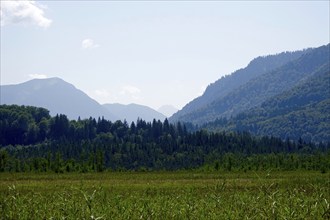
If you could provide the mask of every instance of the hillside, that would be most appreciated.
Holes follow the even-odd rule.
[[[268,99],[269,99],[286,91],[291,89],[308,78],[314,75],[317,70],[329,62],[329,45],[311,50],[295,60],[287,63],[284,65],[274,70],[265,73],[249,81],[243,85],[224,96],[216,99],[216,100],[200,109],[184,115],[179,118],[181,121],[190,122],[197,124],[201,124],[209,122],[222,117],[229,118],[253,108],[259,106]]]
[[[288,138],[297,140],[301,138],[306,141],[311,141],[315,142],[324,141],[330,141],[330,80],[329,61],[310,77],[304,80],[299,84],[291,89],[269,99],[261,104],[260,106],[238,115],[228,120],[220,119],[203,126],[212,130],[232,130],[249,131],[257,135],[270,135],[283,138],[284,139]]]
[[[51,115],[62,114],[66,114],[71,119],[95,117],[104,117],[110,120],[116,119],[116,117],[110,113],[101,105],[83,92],[72,85],[59,78],[49,78],[47,79],[35,79],[16,85],[4,85],[0,87],[1,93],[1,104],[8,104],[27,105],[47,108],[50,112]]]
[[[209,85],[205,91],[203,95],[195,99],[189,103],[181,110],[174,114],[170,119],[170,121],[190,121],[190,119],[187,115],[195,112],[217,100],[226,97],[226,96],[251,80],[261,75],[280,67],[289,62],[297,59],[304,54],[308,53],[311,49],[299,51],[293,52],[285,52],[275,55],[261,56],[254,59],[249,63],[247,67],[238,70],[231,74],[224,77]]]
[[[117,104],[105,104],[103,105],[110,113],[114,115],[121,120],[125,120],[130,123],[131,122],[136,122],[138,118],[148,121],[153,121],[153,119],[159,120],[163,121],[166,117],[166,116],[151,108],[150,107],[136,104],[132,104],[126,105],[115,103]]]

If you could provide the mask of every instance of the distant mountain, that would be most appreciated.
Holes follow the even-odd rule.
[[[163,121],[166,117],[166,116],[149,107],[141,105],[135,104],[124,105],[122,104],[104,104],[103,106],[112,114],[117,116],[120,120],[122,120],[127,119],[125,120],[129,123],[133,121],[136,122],[138,118],[142,119],[146,121],[151,121],[154,119]]]
[[[83,92],[72,85],[59,78],[49,78],[45,79],[35,79],[16,85],[3,85],[0,87],[1,91],[1,97],[0,104],[7,104],[28,105],[42,107],[49,109],[51,115],[62,114],[66,114],[71,119],[76,119],[79,117],[84,118],[95,117],[95,118],[104,116],[107,120],[116,120],[115,116],[108,112],[108,110]]]
[[[259,135],[266,135],[280,137],[284,139],[288,138],[297,140],[301,138],[306,141],[320,142],[321,141],[330,141],[330,63],[328,62],[322,66],[310,77],[303,80],[291,89],[284,92],[267,100],[257,107],[236,116],[228,120],[222,118],[204,125],[204,127],[213,130],[230,130],[249,131],[254,134]]]
[[[170,121],[182,121],[198,123],[203,123],[211,120],[215,118],[205,118],[200,121],[198,116],[194,121],[197,112],[203,113],[203,109],[207,106],[218,100],[218,101],[222,98],[226,98],[226,96],[238,89],[245,84],[251,80],[256,78],[266,73],[276,69],[282,66],[287,63],[297,59],[303,55],[311,51],[311,48],[306,50],[299,51],[293,52],[285,52],[278,54],[258,57],[252,60],[246,68],[240,69],[231,74],[224,77],[209,85],[205,91],[203,95],[195,99],[189,103],[181,110],[174,114],[170,119]],[[216,117],[222,116],[217,113]]]
[[[157,111],[168,117],[170,117],[175,113],[179,110],[178,109],[171,105],[164,105],[160,107],[160,109],[159,107]]]
[[[280,94],[285,91],[289,90],[307,78],[312,76],[315,72],[329,61],[329,45],[313,49],[296,53],[302,53],[301,56],[294,60],[288,62],[277,68],[271,70],[251,79],[237,88],[228,92],[224,92],[225,95],[221,94],[216,96],[212,102],[204,105],[196,110],[183,114],[179,112],[181,116],[176,118],[176,113],[170,120],[179,120],[187,122],[191,122],[197,124],[201,124],[213,121],[218,118],[229,118],[253,108],[261,105],[265,101],[270,98]]]

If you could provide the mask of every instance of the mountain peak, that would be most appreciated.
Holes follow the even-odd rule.
[[[160,107],[159,107],[157,111],[158,111],[164,115],[168,117],[170,117],[179,110],[175,107],[171,105],[164,105]]]
[[[62,84],[66,84],[73,85],[69,83],[58,77],[50,77],[52,78],[38,79],[33,79],[23,83],[23,84],[36,83],[44,85],[49,85]]]
[[[139,118],[140,118],[147,121],[151,121],[154,119],[163,121],[166,117],[166,116],[155,110],[147,106],[137,104],[133,103],[127,105],[116,103],[114,104],[105,104],[103,105],[109,112],[118,117],[122,120],[126,120],[129,122],[135,121]]]
[[[1,104],[7,104],[28,105],[47,108],[50,112],[51,115],[62,114],[66,114],[71,119],[95,117],[95,118],[104,116],[107,119],[113,120],[116,118],[108,112],[105,108],[82,91],[78,89],[73,85],[56,76],[51,78],[41,79],[34,79],[20,84],[12,85],[7,85],[1,86]]]

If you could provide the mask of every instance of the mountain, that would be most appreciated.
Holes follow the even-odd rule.
[[[191,122],[197,124],[201,124],[213,121],[218,118],[229,118],[253,108],[261,105],[265,101],[270,98],[280,94],[285,91],[291,89],[298,84],[314,74],[317,70],[328,62],[329,62],[329,45],[313,49],[306,50],[296,53],[302,53],[301,56],[294,60],[290,61],[279,67],[268,71],[258,76],[251,79],[247,82],[237,88],[223,94],[217,95],[211,103],[206,104],[199,108],[189,113],[183,114],[179,117],[172,117],[171,120],[175,119],[187,122]]]
[[[318,142],[323,141],[330,141],[330,65],[328,62],[322,66],[310,77],[302,81],[291,89],[284,92],[267,100],[257,107],[236,116],[228,120],[222,119],[218,119],[203,126],[211,130],[230,130],[249,131],[254,134],[261,136],[266,135],[280,137],[284,139],[288,138],[297,140],[301,138],[306,141]]]
[[[104,116],[106,119],[113,120],[117,118],[115,116],[108,112],[108,110],[83,92],[72,85],[59,78],[48,78],[46,79],[35,79],[16,85],[3,85],[0,87],[1,91],[1,104],[7,104],[28,105],[42,107],[49,109],[51,115],[62,114],[66,114],[71,119],[95,117],[95,118]]]
[[[170,121],[192,121],[197,122],[191,117],[194,117],[194,113],[204,108],[209,105],[213,102],[222,98],[226,98],[226,96],[238,89],[249,81],[278,68],[289,62],[297,59],[303,55],[311,51],[311,49],[307,49],[302,51],[290,52],[285,52],[275,55],[261,56],[254,59],[249,63],[247,67],[238,70],[231,74],[224,77],[209,85],[205,91],[203,95],[195,99],[189,103],[181,110],[174,114],[170,119]],[[197,120],[201,123],[205,122],[201,120]]]
[[[157,111],[168,117],[170,117],[175,113],[179,110],[178,109],[171,105],[164,105],[160,107],[160,109],[159,107]]]
[[[117,104],[106,104],[102,105],[112,114],[115,115],[121,120],[127,119],[125,120],[132,123],[132,121],[136,122],[138,118],[142,119],[146,121],[151,121],[154,119],[163,121],[166,117],[166,116],[149,107],[141,105],[136,104],[132,104],[126,105],[115,103]]]

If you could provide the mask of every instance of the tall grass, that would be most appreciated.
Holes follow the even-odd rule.
[[[330,219],[329,197],[330,193],[330,179],[328,174],[291,172],[263,173],[222,173],[166,172],[158,173],[129,173],[75,174],[58,175],[52,174],[0,174],[0,207],[1,219]]]

